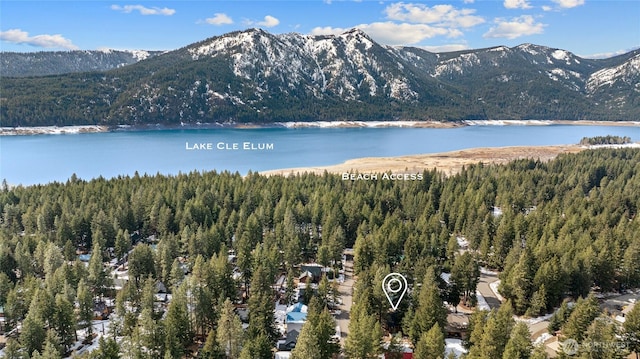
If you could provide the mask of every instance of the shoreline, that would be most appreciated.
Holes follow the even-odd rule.
[[[336,174],[377,174],[390,172],[396,174],[414,174],[435,169],[447,176],[455,175],[465,166],[478,163],[491,164],[505,164],[512,161],[522,159],[532,159],[547,162],[562,154],[576,153],[590,149],[602,148],[604,146],[586,146],[575,144],[567,145],[529,146],[484,147],[428,154],[411,155],[394,157],[374,157],[351,159],[339,164],[324,166],[314,166],[261,171],[257,173],[261,175],[268,176],[278,175],[287,177],[309,173],[321,175],[325,172]],[[640,148],[640,144],[634,143],[627,147]]]
[[[521,159],[531,159],[547,162],[562,154],[578,153],[585,150],[595,150],[605,148],[631,148],[640,149],[640,142],[619,145],[584,145],[576,144],[529,146],[479,147],[452,151],[391,157],[368,157],[351,159],[339,164],[323,166],[313,166],[256,171],[252,172],[262,176],[282,176],[286,177],[307,174],[323,175],[325,171],[331,174],[361,174],[366,175],[390,173],[397,175],[413,175],[428,171],[435,170],[446,176],[456,175],[464,166],[481,163],[492,165],[500,165]],[[9,189],[28,185],[7,183]],[[90,181],[94,179],[85,178],[81,180]]]
[[[0,136],[44,135],[95,133],[129,131],[135,131],[193,129],[256,129],[283,128],[290,129],[313,128],[432,128],[436,129],[447,128],[457,128],[471,126],[538,126],[561,125],[596,126],[621,126],[640,127],[640,121],[618,121],[570,120],[465,120],[448,122],[438,121],[326,121],[304,122],[276,122],[268,124],[240,123],[210,123],[177,125],[173,126],[159,125],[146,125],[136,126],[122,125],[115,127],[100,125],[54,126],[18,127],[0,127]]]

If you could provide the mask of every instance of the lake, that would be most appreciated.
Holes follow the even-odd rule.
[[[67,180],[74,172],[79,178],[89,179],[101,176],[108,178],[120,175],[147,174],[170,174],[185,173],[194,170],[212,170],[238,172],[245,175],[249,170],[260,171],[293,167],[318,166],[337,164],[349,159],[364,157],[396,156],[440,152],[479,147],[534,145],[575,144],[583,137],[610,135],[629,136],[635,142],[640,141],[640,127],[561,125],[535,126],[494,126],[490,125],[439,129],[432,128],[306,128],[214,129],[187,129],[132,131],[62,135],[0,136],[0,179],[6,179],[8,183],[28,185]]]

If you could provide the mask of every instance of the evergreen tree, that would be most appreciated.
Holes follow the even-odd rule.
[[[561,329],[561,328],[566,322],[572,312],[572,308],[569,307],[567,299],[561,303],[560,307],[551,317],[549,321],[548,329],[549,333],[555,335],[556,332]]]
[[[290,305],[294,302],[295,288],[293,270],[289,270],[287,273],[286,281],[285,296],[285,301],[286,305]]]
[[[308,320],[302,327],[297,340],[295,348],[291,352],[291,359],[322,359],[319,350],[319,343],[315,335],[315,329],[312,324],[311,325]]]
[[[624,331],[624,338],[628,349],[636,354],[636,359],[640,358],[640,306],[636,303],[633,308],[625,317],[625,321],[623,325]]]
[[[475,292],[480,276],[479,266],[473,255],[468,252],[466,252],[456,257],[451,272],[451,280],[454,286],[458,288],[462,292],[464,305],[468,307],[468,301]]]
[[[130,278],[134,278],[136,285],[142,279],[151,276],[155,277],[155,265],[153,253],[150,246],[145,244],[138,244],[133,249],[129,255],[128,264]]]
[[[273,357],[272,346],[267,336],[262,333],[256,337],[247,341],[243,347],[239,359],[270,359]]]
[[[0,306],[4,306],[6,303],[7,297],[10,291],[13,287],[13,283],[10,279],[4,272],[0,272]]]
[[[507,343],[502,358],[505,359],[530,359],[533,348],[530,337],[531,335],[526,324],[522,322],[518,322],[515,326]]]
[[[418,342],[423,333],[431,329],[436,323],[442,329],[446,326],[447,310],[444,306],[439,294],[439,288],[436,282],[433,268],[429,268],[424,278],[418,295],[416,308],[413,315],[413,322],[410,329],[409,335],[414,343]]]
[[[477,310],[471,314],[469,321],[468,330],[468,334],[467,338],[463,339],[463,343],[464,347],[468,350],[475,345],[478,345],[481,341],[484,330],[488,317],[489,312],[482,310]]]
[[[525,313],[528,308],[533,291],[533,282],[535,273],[534,268],[534,262],[529,250],[526,247],[521,253],[518,263],[508,272],[504,272],[509,274],[500,286],[500,290],[506,299],[512,300],[514,306],[514,310],[517,315],[521,315]]]
[[[73,306],[66,298],[65,296],[58,294],[55,300],[55,311],[53,327],[60,338],[60,342],[65,352],[76,339],[75,327],[76,323]]]
[[[185,274],[182,268],[178,259],[176,259],[178,258],[174,259],[171,266],[170,279],[168,283],[171,287],[177,287],[181,282],[184,278],[184,274]]]
[[[600,316],[593,321],[585,333],[584,338],[579,347],[579,352],[581,358],[590,359],[624,359],[629,355],[624,353],[625,343],[619,342],[616,326],[608,316]]]
[[[162,322],[153,318],[153,313],[150,309],[146,308],[142,310],[139,319],[139,324],[140,342],[145,347],[148,354],[153,358],[161,358],[164,351],[165,339],[165,329]]]
[[[580,343],[584,337],[586,331],[595,318],[597,318],[600,313],[600,311],[597,299],[592,295],[584,299],[579,297],[574,308],[562,329],[563,334],[569,339],[573,339]]]
[[[438,324],[434,324],[432,328],[428,331],[423,333],[417,343],[415,353],[416,358],[427,359],[435,359],[444,358],[445,350],[444,334]]]
[[[300,332],[296,346],[292,352],[292,358],[308,358],[329,359],[339,352],[339,345],[334,338],[336,323],[326,307],[324,307],[319,313],[317,309],[311,309],[311,307],[316,307],[320,304],[315,297],[310,305],[307,320]]]
[[[216,338],[218,345],[221,350],[225,354],[227,358],[234,359],[239,358],[242,347],[243,339],[243,333],[242,324],[234,309],[233,305],[227,298],[223,303],[220,312],[220,316],[217,323],[216,330]]]
[[[543,283],[538,290],[533,294],[529,307],[526,312],[526,315],[533,317],[543,314],[547,306],[546,301],[547,301],[546,296],[546,289]]]
[[[345,352],[349,358],[359,359],[376,358],[381,351],[381,344],[382,330],[378,321],[374,315],[369,315],[366,302],[354,300],[354,304],[351,309],[349,327],[349,332],[345,344]]]
[[[45,324],[41,317],[36,314],[32,314],[30,310],[30,312],[22,323],[22,328],[20,336],[20,342],[25,351],[29,353],[42,350],[42,346],[46,337],[46,332],[44,328]]]
[[[87,329],[87,336],[90,337],[93,333],[92,318],[93,320],[94,304],[93,297],[89,291],[84,279],[81,279],[78,285],[77,295],[78,311],[78,323],[80,329]]]
[[[211,329],[207,335],[207,338],[199,354],[201,358],[208,359],[229,358],[229,356],[225,356],[225,353],[219,345],[216,338],[217,334],[215,329]]]
[[[257,266],[251,282],[252,293],[248,303],[249,311],[249,321],[248,334],[249,338],[254,339],[261,333],[271,342],[274,343],[278,336],[273,313],[273,300],[274,296],[271,287],[272,279],[261,261]]]
[[[511,335],[511,332],[514,325],[513,314],[513,310],[508,300],[496,311],[494,310],[491,312],[484,327],[480,342],[472,346],[467,357],[469,359],[485,359],[502,358],[507,343]]]
[[[99,341],[99,345],[96,351],[93,351],[96,355],[91,358],[96,359],[120,359],[120,349],[119,345],[115,340],[111,339],[105,339],[105,337],[100,337]]]
[[[546,351],[546,347],[544,344],[540,344],[535,346],[531,355],[530,359],[548,359],[548,355]]]
[[[126,254],[128,253],[131,248],[131,238],[129,232],[121,229],[118,232],[115,239],[115,255],[118,260],[123,259]]]
[[[89,260],[88,267],[88,274],[87,281],[94,295],[102,295],[104,292],[104,290],[108,283],[108,279],[104,268],[102,254],[102,248],[99,242],[96,241],[93,247],[91,255]]]
[[[61,358],[66,351],[65,346],[62,339],[54,329],[49,329],[47,332],[45,343],[44,342],[42,353],[42,357],[55,358]]]
[[[186,289],[183,284],[178,290],[174,291],[172,300],[168,307],[164,321],[165,333],[165,344],[166,350],[170,353],[173,358],[178,358],[182,356],[184,350],[190,343],[192,339],[192,333],[189,318],[189,314],[187,306]]]
[[[4,358],[7,359],[25,359],[24,352],[18,341],[12,338],[9,338],[6,343],[6,345],[4,349]]]

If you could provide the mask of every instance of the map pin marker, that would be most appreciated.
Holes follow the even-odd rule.
[[[390,273],[383,278],[382,284],[382,288],[393,310],[397,310],[398,307],[406,292],[408,287],[406,278],[402,275],[398,273]]]

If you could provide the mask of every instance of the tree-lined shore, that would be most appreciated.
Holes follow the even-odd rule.
[[[229,357],[227,344],[238,337],[239,358],[260,358],[269,356],[277,338],[273,313],[277,292],[272,286],[280,275],[290,278],[301,263],[315,262],[339,272],[344,248],[354,248],[355,292],[345,352],[351,358],[366,358],[383,350],[379,343],[383,333],[399,333],[414,343],[416,350],[432,352],[444,330],[445,302],[468,301],[473,292],[462,279],[479,264],[500,271],[501,291],[508,303],[495,312],[475,315],[470,332],[467,358],[508,357],[505,353],[532,352],[534,347],[520,345],[524,330],[506,319],[513,314],[534,316],[555,311],[568,297],[579,301],[571,313],[557,319],[564,333],[585,333],[574,340],[582,342],[610,332],[615,340],[633,332],[607,321],[595,321],[602,313],[587,297],[594,292],[623,291],[640,287],[640,225],[637,208],[640,201],[640,149],[594,149],[558,156],[549,162],[523,158],[501,165],[473,164],[448,177],[436,170],[422,171],[422,181],[351,181],[332,174],[302,174],[286,177],[209,172],[189,174],[121,177],[86,181],[73,177],[64,183],[0,189],[0,305],[4,308],[6,332],[18,327],[18,335],[9,341],[3,353],[9,358],[64,357],[77,339],[87,334],[91,303],[114,301],[110,329],[96,350],[77,357],[116,358],[114,352],[125,358],[180,358],[201,337],[209,357]],[[309,339],[332,323],[324,311],[332,290],[326,284],[308,298],[313,320],[304,337],[312,348],[331,344],[330,338],[321,343]],[[379,282],[387,272],[403,272],[413,289],[396,313],[390,311]],[[249,310],[247,330],[239,330],[227,303],[243,302]],[[156,282],[163,282],[172,300],[160,306],[154,298]],[[114,278],[110,265],[128,264],[127,278]],[[459,236],[468,240],[466,255],[460,251]],[[90,253],[87,266],[79,261],[78,252]],[[450,284],[442,282],[442,273],[452,273]]]

